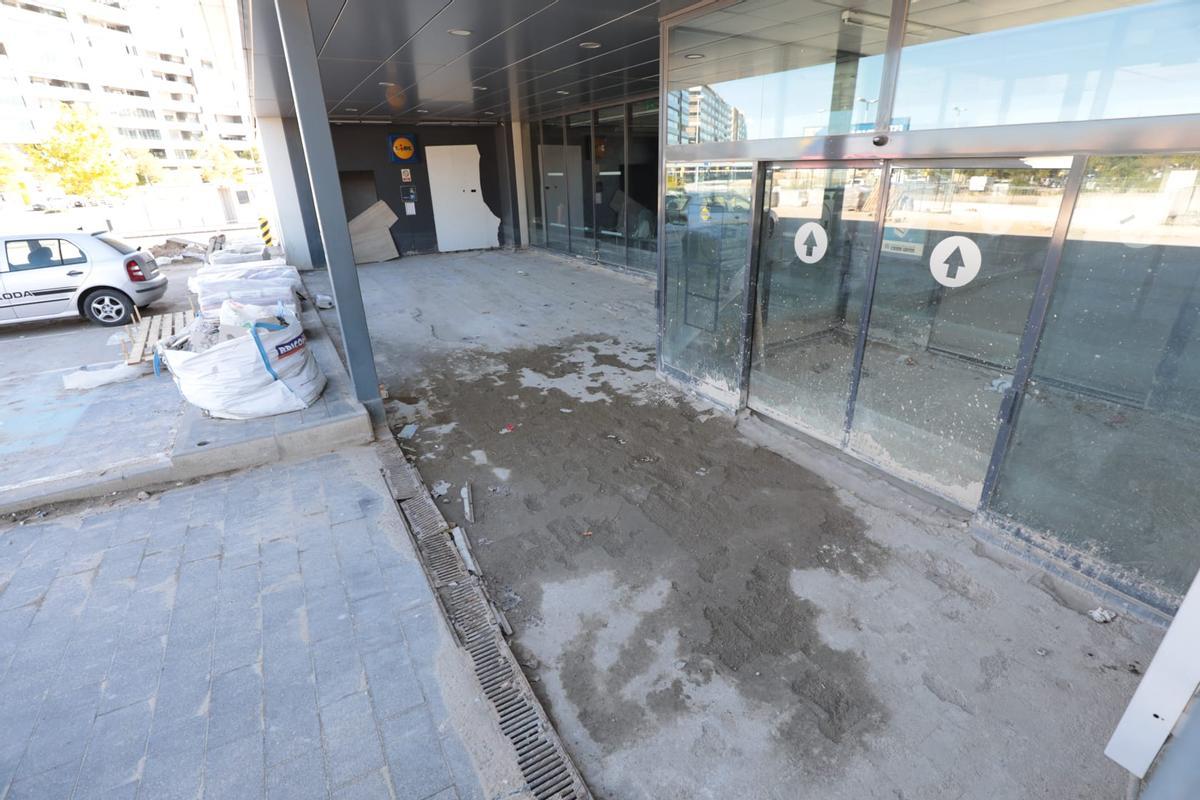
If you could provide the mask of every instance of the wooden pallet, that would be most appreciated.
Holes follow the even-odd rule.
[[[138,323],[127,326],[129,344],[121,343],[127,365],[134,365],[152,358],[158,343],[185,331],[190,327],[195,317],[195,312],[191,310],[140,317]]]

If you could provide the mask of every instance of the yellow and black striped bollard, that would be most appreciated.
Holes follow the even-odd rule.
[[[274,242],[270,229],[268,218],[260,216],[259,219],[259,224],[261,236],[263,241],[266,246],[273,246]]]

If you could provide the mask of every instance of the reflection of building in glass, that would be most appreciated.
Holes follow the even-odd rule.
[[[667,114],[667,142],[674,144],[737,141],[747,139],[747,126],[745,116],[738,108],[732,106],[709,86],[703,85],[668,93]]]

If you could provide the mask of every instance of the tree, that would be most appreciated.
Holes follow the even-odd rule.
[[[41,177],[55,180],[66,195],[94,197],[118,194],[133,184],[134,176],[130,161],[116,150],[108,133],[94,113],[86,109],[64,105],[50,137],[40,144],[26,145],[22,149],[28,158],[35,174]]]
[[[242,161],[228,145],[223,143],[206,145],[203,155],[204,166],[201,171],[201,179],[207,183],[230,184],[239,184],[245,181],[245,170]]]
[[[0,146],[0,193],[18,184],[20,175],[24,172],[24,166],[18,152],[12,148]]]
[[[133,163],[138,185],[150,185],[160,183],[163,179],[163,170],[159,162],[148,150],[135,153],[126,152]]]

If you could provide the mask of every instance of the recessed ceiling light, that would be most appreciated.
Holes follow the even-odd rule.
[[[456,28],[454,29],[450,29],[446,32],[451,35],[465,37],[472,35],[472,31],[467,29],[462,29]]]
[[[704,54],[698,53],[691,53],[684,55],[685,59],[696,60],[704,58]]]
[[[570,91],[564,90],[558,90],[557,89],[556,94],[563,95],[568,95]]]
[[[393,86],[397,85],[393,82],[387,81],[381,81],[377,84],[383,86]]]
[[[486,115],[493,115],[496,113],[492,111],[484,111],[483,113]]]
[[[427,109],[416,109],[416,113],[420,113],[422,114],[429,113]]]
[[[343,109],[345,110],[343,111],[350,112],[356,112],[359,110],[356,108],[347,107]]]
[[[487,87],[480,85],[474,85],[472,88],[476,91],[486,91]]]
[[[580,47],[586,49],[598,49],[601,47],[601,43],[593,41],[586,41],[579,44]]]

